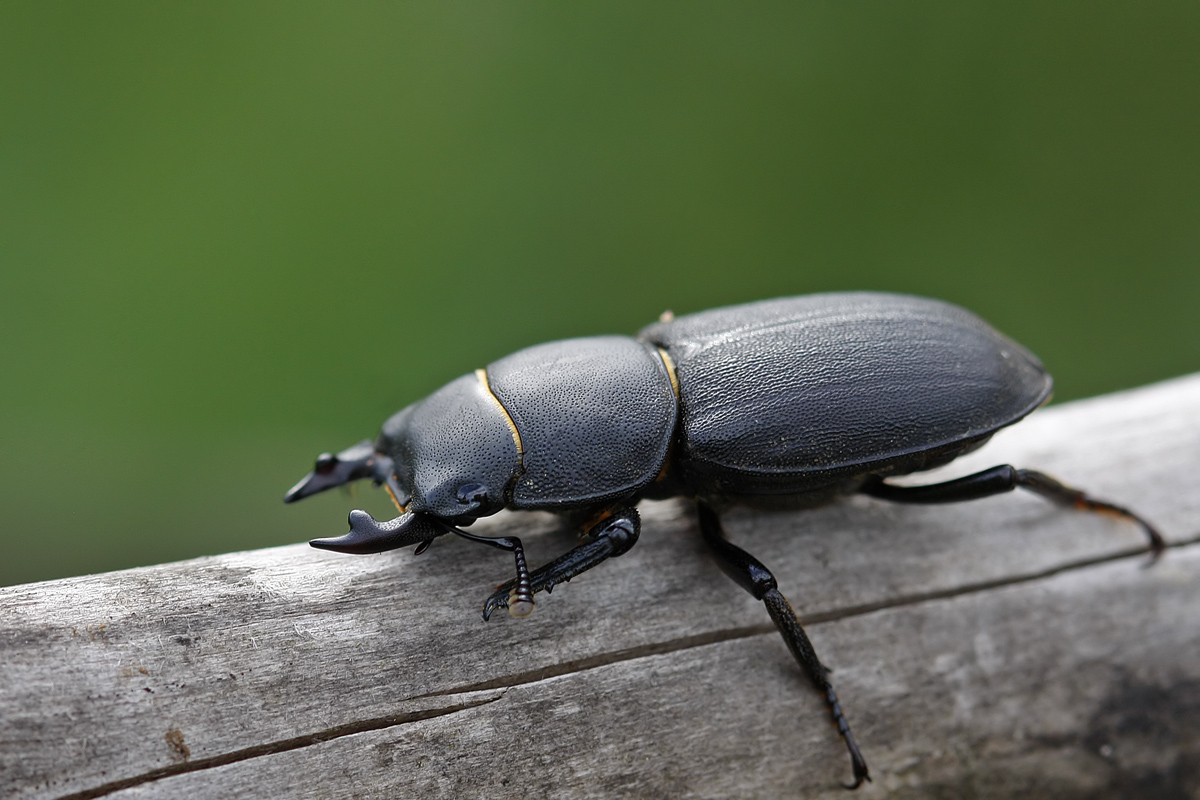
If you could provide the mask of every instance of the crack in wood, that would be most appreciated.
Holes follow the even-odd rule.
[[[557,664],[534,670],[508,675],[482,682],[428,693],[411,698],[415,699],[462,694],[527,685],[553,678],[585,671],[621,662],[686,650],[692,648],[770,633],[775,629],[769,624],[722,630],[624,649]]]
[[[874,612],[985,592],[997,589],[1034,582],[1058,575],[1123,560],[1151,554],[1150,547],[1138,547],[1091,558],[1077,560],[1034,572],[967,584],[953,588],[898,596],[894,598],[801,617],[801,624],[816,624],[869,614]],[[1191,537],[1166,544],[1166,550],[1183,548],[1200,544],[1200,533]],[[1152,567],[1154,562],[1146,561],[1144,567]]]
[[[391,715],[339,725],[322,731],[233,751],[219,755],[171,765],[81,791],[60,796],[57,800],[89,800],[164,778],[197,771],[219,767],[250,759],[294,750],[355,734],[379,730],[395,726],[453,714],[495,702],[503,695],[438,708]]]

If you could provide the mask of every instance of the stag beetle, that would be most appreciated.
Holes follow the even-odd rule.
[[[310,542],[315,547],[350,553],[372,553],[416,544],[419,553],[447,532],[514,553],[516,574],[485,602],[484,620],[501,606],[520,618],[534,609],[534,596],[631,549],[640,536],[639,500],[684,496],[696,500],[700,532],[725,574],[762,603],[809,681],[822,696],[851,757],[854,789],[871,778],[825,669],[767,566],[726,539],[716,510],[737,503],[777,508],[811,508],[856,492],[904,504],[965,501],[1023,488],[1063,505],[1115,514],[1141,525],[1156,555],[1164,541],[1148,523],[1124,508],[1091,497],[1038,472],[1001,465],[955,480],[920,486],[896,486],[885,479],[937,467],[981,446],[999,429],[1016,422],[1048,400],[1053,382],[1037,358],[969,312],[941,301],[880,293],[829,293],[761,301],[672,318],[668,313],[633,338],[618,336],[575,338],[528,347],[458,379],[387,419],[378,438],[317,459],[315,469],[286,494],[286,503],[366,477],[387,490],[401,514],[382,524],[360,509],[350,512],[348,534]],[[461,528],[502,508],[562,512],[586,521],[580,545],[536,570],[529,571],[519,538],[474,536]]]

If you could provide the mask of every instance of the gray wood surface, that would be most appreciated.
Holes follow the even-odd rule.
[[[346,557],[294,546],[0,589],[0,797],[220,798],[235,797],[847,797],[848,761],[818,697],[808,688],[760,606],[724,577],[706,555],[686,503],[644,503],[642,539],[632,551],[544,597],[531,619],[480,621],[480,603],[512,567],[507,555],[447,538],[416,559],[410,551]],[[773,568],[828,666],[875,779],[859,796],[887,797],[1200,797],[1200,375],[1134,391],[1045,409],[936,475],[950,477],[999,463],[1038,468],[1139,511],[1158,524],[1172,545],[1158,565],[1145,569],[1141,533],[1119,520],[1067,511],[1023,493],[950,506],[898,506],[862,497],[803,514],[731,512],[725,522],[732,538]],[[477,529],[522,534],[537,564],[571,545],[571,536],[546,515],[503,514]]]

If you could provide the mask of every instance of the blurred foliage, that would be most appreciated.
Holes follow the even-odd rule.
[[[4,542],[0,582],[27,581],[340,534],[352,504],[387,513],[377,494],[323,496],[288,508],[279,499],[319,453],[373,435],[384,416],[456,376],[526,344],[577,335],[635,331],[668,307],[679,313],[751,299],[831,289],[870,288],[939,296],[972,308],[1038,353],[1056,375],[1060,401],[1200,370],[1200,6],[1194,2],[790,3],[106,3],[6,2],[0,8],[0,516]]]

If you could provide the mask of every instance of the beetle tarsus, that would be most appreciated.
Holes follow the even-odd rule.
[[[763,603],[793,656],[812,685],[825,699],[831,718],[847,748],[851,759],[854,778],[853,784],[842,784],[848,789],[854,789],[871,780],[867,765],[853,736],[848,722],[828,676],[829,670],[823,666],[789,602],[778,590],[776,580],[768,568],[750,554],[728,541],[725,537],[718,515],[706,502],[697,502],[701,531],[722,570],[737,584]]]
[[[505,607],[509,608],[513,616],[524,617],[532,613],[535,604],[533,593],[530,589],[530,577],[521,539],[514,537],[486,537],[470,533],[447,524],[445,526],[448,531],[468,540],[505,550],[513,553],[517,575],[515,579],[505,584],[512,592],[514,602],[510,606],[506,598]],[[495,606],[485,609],[484,614],[485,621]]]
[[[1107,514],[1132,521],[1140,527],[1147,537],[1150,551],[1150,558],[1146,565],[1153,564],[1161,556],[1166,546],[1165,542],[1160,533],[1147,521],[1127,508],[1091,497],[1084,492],[1065,485],[1048,475],[1033,470],[1017,469],[1016,484],[1034,492],[1058,504],[1082,510]]]
[[[524,555],[523,549],[519,548],[514,552],[517,562],[517,573],[516,584],[511,591],[507,601],[508,610],[510,615],[517,618],[524,618],[533,612],[535,605],[534,595],[531,587],[530,578]]]
[[[539,568],[529,575],[529,588],[532,593],[544,591],[548,593],[559,583],[564,582],[610,558],[622,555],[636,543],[640,532],[640,518],[636,508],[629,506],[595,524],[583,543],[549,563]],[[510,598],[518,587],[517,580],[510,580],[499,587],[485,603],[483,610],[483,619],[487,621],[497,608],[510,608]]]
[[[1065,485],[1044,473],[1026,469],[1020,469],[1004,464],[953,480],[920,486],[896,486],[876,477],[866,482],[860,492],[893,502],[930,504],[966,501],[1004,493],[1019,487],[1033,492],[1059,505],[1081,510],[1107,514],[1129,520],[1138,525],[1147,536],[1151,554],[1150,563],[1156,561],[1165,548],[1165,542],[1156,529],[1145,520],[1126,508],[1088,496],[1085,492]]]

